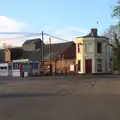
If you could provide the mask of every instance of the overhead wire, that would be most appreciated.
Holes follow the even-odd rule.
[[[42,35],[42,33],[38,33],[24,32],[0,32],[0,35],[20,35],[22,36],[8,37],[1,38],[3,41],[12,39],[16,39],[24,37],[29,37]],[[43,35],[51,37],[59,40],[68,42],[70,40],[67,40],[54,36],[43,32]]]
[[[58,37],[55,37],[55,36],[45,33],[44,34],[44,35],[49,36],[51,37],[59,40],[68,42],[69,41]]]

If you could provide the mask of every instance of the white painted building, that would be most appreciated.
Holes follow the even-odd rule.
[[[91,74],[98,73],[108,73],[111,66],[111,60],[110,62],[111,55],[110,51],[111,47],[109,46],[109,42],[108,38],[107,38],[103,36],[98,36],[97,33],[97,29],[91,29],[91,30],[90,34],[89,34],[85,36],[77,37],[76,40],[76,64],[78,64],[78,73],[82,74],[89,73],[93,73]]]
[[[12,74],[12,64],[10,63],[0,63],[0,76],[11,76]]]

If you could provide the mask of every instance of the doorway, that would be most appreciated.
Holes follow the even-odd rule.
[[[92,73],[92,59],[85,59],[85,71],[88,75],[88,73]]]

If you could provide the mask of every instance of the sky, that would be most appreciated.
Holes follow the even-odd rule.
[[[62,38],[66,40],[74,40],[76,36],[78,36],[86,34],[91,31],[89,30],[92,28],[98,28],[99,33],[101,33],[108,28],[111,24],[115,24],[116,20],[112,18],[111,19],[111,14],[113,6],[116,4],[117,0],[65,0],[1,0],[0,3],[0,32],[22,32],[41,33],[42,30],[46,33]],[[1,38],[1,44],[5,42],[9,44],[18,45],[22,44],[26,38],[25,39],[21,38],[19,40],[17,39],[8,39]],[[99,24],[97,24],[97,21],[99,21]],[[47,37],[44,39],[48,39]],[[53,41],[56,39],[52,39]],[[14,37],[16,36],[15,34]]]

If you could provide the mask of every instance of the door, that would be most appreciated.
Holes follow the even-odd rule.
[[[85,59],[85,69],[86,73],[92,73],[92,59]]]

